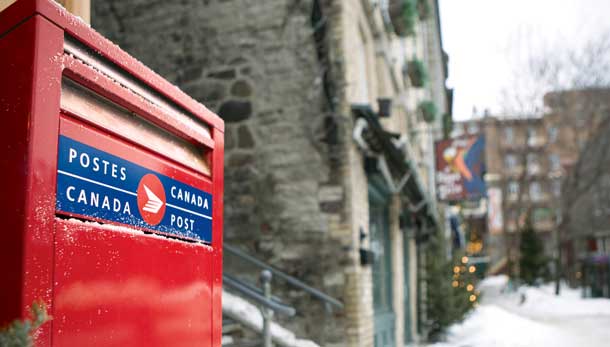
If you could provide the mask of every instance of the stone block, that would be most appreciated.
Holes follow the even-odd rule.
[[[234,82],[232,86],[231,87],[231,93],[233,96],[240,97],[249,97],[251,96],[253,91],[252,87],[248,81],[244,80],[239,80],[235,82]]]
[[[219,116],[229,123],[239,122],[249,118],[252,113],[252,106],[250,101],[229,100],[222,103],[218,111]]]
[[[246,125],[240,125],[238,129],[238,147],[241,148],[251,148],[255,146],[255,142],[251,132],[248,126]]]
[[[318,199],[322,202],[326,202],[343,200],[344,196],[344,192],[343,187],[339,186],[323,186],[319,189],[318,194]]]
[[[222,70],[213,72],[207,74],[207,77],[214,79],[226,80],[230,80],[235,78],[236,76],[236,71],[233,69],[224,69],[226,70]]]

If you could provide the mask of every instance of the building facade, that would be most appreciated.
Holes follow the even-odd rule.
[[[329,312],[324,304],[274,278],[273,293],[291,303],[298,311],[296,318],[277,317],[281,324],[303,337],[325,346],[402,346],[425,335],[423,305],[427,288],[421,284],[425,233],[442,232],[445,224],[434,199],[433,162],[433,141],[441,134],[442,114],[450,112],[450,98],[445,87],[446,57],[442,49],[437,1],[420,1],[429,12],[419,13],[413,36],[401,37],[393,26],[391,10],[406,2],[361,0],[249,1],[188,0],[177,2],[143,1],[93,1],[92,26],[217,113],[226,121],[225,176],[225,242],[340,300],[345,308]],[[427,68],[428,84],[416,88],[408,73],[408,58],[418,56]],[[254,282],[259,274],[225,255],[225,271]],[[435,103],[437,116],[424,120],[420,106],[422,100]],[[385,109],[377,99],[392,100],[390,109]]]
[[[500,225],[492,226],[492,220],[488,218],[488,233],[485,247],[491,258],[490,272],[502,271],[509,263],[518,264],[519,231],[529,213],[535,230],[539,231],[549,258],[557,258],[558,231],[563,217],[574,213],[563,214],[567,210],[581,209],[584,205],[575,203],[579,197],[564,185],[577,186],[569,180],[573,170],[583,165],[580,160],[590,140],[594,138],[601,125],[608,116],[608,90],[599,89],[555,92],[547,94],[544,99],[545,111],[541,117],[523,117],[519,118],[486,116],[468,121],[457,123],[452,136],[472,134],[486,134],[486,180],[490,194],[501,201],[499,212],[494,210],[490,200],[488,213],[499,214]],[[585,238],[571,220],[565,231],[564,263],[572,262],[575,255],[571,245],[572,235],[578,234],[580,253],[584,250]],[[583,218],[594,220],[590,215]],[[568,276],[574,277],[575,271]]]
[[[610,90],[603,87],[550,93],[545,96],[546,115],[545,122],[548,130],[549,148],[558,163],[555,178],[556,190],[562,195],[559,204],[560,220],[558,240],[561,244],[561,260],[562,272],[571,284],[583,284],[590,290],[589,295],[610,297],[610,285],[608,268],[610,251],[607,240],[609,237],[605,222],[610,215],[610,202],[607,198],[610,181],[607,156],[608,122],[610,118]]]

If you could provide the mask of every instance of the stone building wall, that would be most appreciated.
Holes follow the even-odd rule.
[[[383,55],[400,40],[387,29],[378,6],[367,0],[189,0],[174,1],[144,0],[122,1],[93,1],[92,23],[93,27],[222,117],[226,121],[225,184],[225,242],[235,245],[262,260],[343,301],[345,309],[327,313],[323,305],[305,293],[294,289],[278,280],[273,281],[273,293],[296,307],[298,314],[294,318],[275,317],[298,336],[312,339],[324,346],[372,346],[374,342],[373,284],[371,267],[360,265],[359,248],[369,249],[369,240],[359,235],[369,233],[368,179],[361,152],[352,140],[353,120],[351,105],[357,102],[366,102],[375,108],[377,96],[394,98],[392,117],[382,122],[386,129],[408,135],[417,120],[414,102],[427,95],[424,90],[409,88],[401,73],[401,65]],[[416,318],[416,309],[403,307],[405,294],[416,303],[417,271],[415,240],[404,236],[397,219],[408,207],[395,195],[390,212],[393,256],[393,308],[397,317],[394,337],[398,346],[404,345],[404,317]],[[254,283],[258,273],[238,260],[225,256],[225,271],[246,276]],[[435,25],[417,35],[432,35],[429,39],[440,47],[440,36]],[[409,267],[410,293],[404,294],[405,266]],[[434,80],[436,90],[444,90],[444,78],[438,74]],[[423,161],[426,154],[414,140],[414,154]],[[409,242],[411,258],[405,265],[403,242]],[[424,36],[418,37],[418,53],[424,49]],[[364,74],[356,55],[363,52]],[[412,55],[415,51],[402,50],[396,54]],[[438,105],[444,112],[448,105]]]
[[[340,345],[369,346],[372,326],[370,271],[359,266],[349,204],[352,186],[346,180],[350,164],[355,166],[353,148],[349,148],[351,130],[349,105],[341,96],[341,65],[342,3],[307,0],[240,1],[190,0],[172,1],[93,1],[93,27],[222,117],[226,123],[225,182],[225,240],[297,278],[344,301],[346,308],[342,312],[327,313],[323,305],[308,295],[277,281],[272,286],[275,293],[297,308],[298,316],[291,319],[276,317],[299,336],[311,338],[325,346]],[[256,273],[239,261],[225,256],[225,271],[233,273],[244,273],[256,282]]]

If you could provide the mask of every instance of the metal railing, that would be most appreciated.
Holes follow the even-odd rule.
[[[279,298],[275,297],[271,294],[271,281],[274,276],[303,291],[308,293],[325,304],[325,308],[330,312],[333,306],[343,310],[343,303],[336,299],[271,266],[260,260],[255,258],[233,246],[224,243],[223,250],[228,253],[261,269],[260,278],[262,289],[255,287],[228,274],[223,274],[223,278],[224,284],[250,299],[256,302],[260,305],[260,309],[263,320],[262,334],[263,340],[263,347],[272,347],[272,341],[271,326],[274,311],[275,312],[289,316],[293,316],[297,313],[294,308],[283,303]]]
[[[289,316],[294,316],[296,313],[296,309],[281,302],[278,298],[271,296],[268,299],[265,295],[264,291],[232,276],[227,274],[223,274],[223,283],[228,287],[236,291],[246,297],[267,308],[271,309],[277,313]]]
[[[289,275],[267,264],[260,260],[255,258],[233,246],[224,243],[223,248],[224,251],[231,254],[260,268],[268,270],[275,276],[283,280],[289,284],[306,292],[326,304],[327,308],[333,306],[339,309],[343,309],[344,306],[342,302],[326,294],[321,291],[306,284],[296,278]]]

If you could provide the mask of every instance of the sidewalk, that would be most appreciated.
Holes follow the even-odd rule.
[[[558,297],[554,296],[552,285],[539,288],[522,288],[517,292],[505,293],[507,278],[495,277],[483,281],[479,287],[484,294],[484,300],[480,306],[472,312],[464,322],[451,328],[447,342],[434,344],[433,347],[540,347],[544,346],[563,347],[601,347],[610,345],[610,299],[581,299],[578,291],[566,288],[562,290],[562,295]]]

